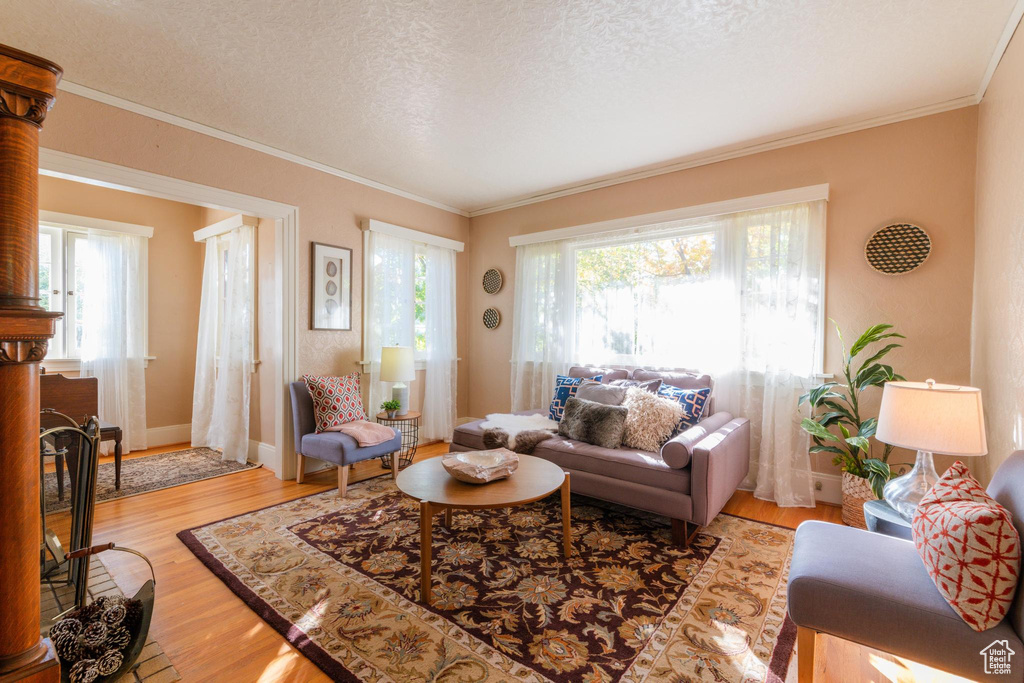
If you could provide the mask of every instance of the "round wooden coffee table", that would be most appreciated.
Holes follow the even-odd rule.
[[[566,558],[571,557],[570,494],[570,474],[548,461],[530,455],[519,455],[519,467],[509,478],[479,485],[460,482],[451,477],[443,468],[440,457],[435,457],[413,464],[399,473],[395,482],[399,490],[420,502],[421,600],[427,604],[431,604],[432,521],[435,514],[443,510],[445,525],[451,527],[452,509],[489,509],[519,506],[542,499],[557,490],[561,491],[563,534],[563,550]]]

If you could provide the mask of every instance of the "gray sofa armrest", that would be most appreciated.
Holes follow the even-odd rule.
[[[701,526],[707,525],[721,510],[748,473],[750,454],[750,423],[746,418],[735,418],[704,438],[694,446],[691,462],[691,495],[693,507],[692,521]]]
[[[733,417],[729,412],[721,411],[699,422],[694,426],[682,432],[664,444],[661,449],[661,455],[666,464],[675,469],[681,469],[687,467],[691,460],[695,446],[706,437],[731,421]]]

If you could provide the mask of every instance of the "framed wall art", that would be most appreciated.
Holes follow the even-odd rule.
[[[319,330],[352,330],[351,309],[351,285],[352,249],[313,242],[311,242],[311,285],[310,308],[310,329]]]

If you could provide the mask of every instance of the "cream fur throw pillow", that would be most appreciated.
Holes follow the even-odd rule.
[[[651,452],[659,451],[661,447],[671,436],[682,415],[682,407],[678,402],[663,398],[637,387],[630,387],[622,404],[628,411],[625,422],[623,445]]]

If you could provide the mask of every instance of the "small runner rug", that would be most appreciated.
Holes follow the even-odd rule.
[[[97,502],[126,497],[232,473],[259,466],[255,463],[223,462],[219,452],[208,448],[190,448],[137,458],[122,458],[121,489],[115,490],[115,466],[113,462],[100,464],[97,475],[96,496]],[[58,501],[57,473],[47,473],[44,478],[46,509],[48,513],[70,508],[69,475],[66,470],[61,473],[64,478],[64,499]]]
[[[558,496],[508,510],[456,511],[450,531],[437,520],[434,527],[434,604],[428,608],[419,602],[419,503],[398,492],[389,478],[351,485],[344,501],[332,490],[178,533],[180,539],[251,608],[333,679],[344,681],[668,681],[701,680],[732,681],[783,680],[794,647],[795,627],[786,615],[786,582],[794,531],[722,514],[685,551],[671,544],[667,520],[574,495],[572,515],[574,554],[568,562],[561,557],[561,516]]]

